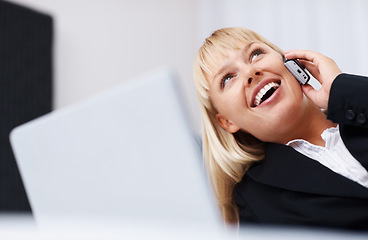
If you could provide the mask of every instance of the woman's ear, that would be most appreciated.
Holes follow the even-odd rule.
[[[236,125],[230,120],[228,119],[224,116],[218,113],[216,116],[215,115],[217,121],[220,126],[230,133],[234,133],[238,131],[239,131],[240,128]]]

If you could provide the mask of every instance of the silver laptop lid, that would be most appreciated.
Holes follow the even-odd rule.
[[[11,132],[11,142],[31,206],[37,223],[42,225],[52,218],[65,217],[63,218],[79,217],[93,219],[105,218],[126,221],[155,221],[215,225],[219,223],[220,219],[205,173],[199,152],[187,120],[187,116],[182,104],[176,78],[170,69],[162,68],[92,98],[53,112],[16,128]]]

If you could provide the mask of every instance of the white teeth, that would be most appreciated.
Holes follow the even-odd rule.
[[[262,88],[257,94],[255,98],[255,100],[254,105],[257,106],[261,103],[261,100],[264,95],[272,88],[273,88],[277,89],[280,85],[278,83],[272,82],[270,83],[269,83]]]

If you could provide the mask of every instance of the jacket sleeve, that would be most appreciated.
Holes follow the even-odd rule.
[[[347,74],[340,74],[335,80],[332,85],[331,88],[328,106],[328,112],[327,117],[332,121],[341,125],[355,126],[362,128],[368,128],[368,77],[359,76]]]
[[[368,90],[368,78],[366,77],[344,74],[340,74],[333,83],[331,88],[329,101],[327,118],[334,122],[339,124],[340,133],[343,141],[349,151],[362,165],[362,166],[368,170]]]

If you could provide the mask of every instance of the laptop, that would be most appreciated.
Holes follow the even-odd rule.
[[[106,221],[125,222],[174,224],[218,227],[221,221],[211,189],[208,183],[199,148],[199,143],[192,131],[183,102],[177,78],[171,68],[162,67],[98,95],[55,111],[17,127],[10,134],[11,144],[30,203],[36,224],[42,228],[54,220],[88,219],[93,222]]]

